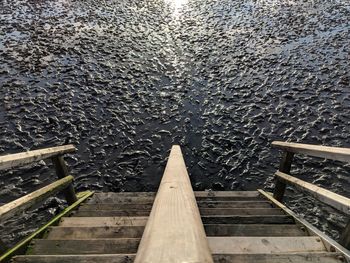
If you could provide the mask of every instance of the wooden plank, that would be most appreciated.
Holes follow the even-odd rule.
[[[294,212],[285,206],[285,205],[273,198],[272,194],[264,191],[260,189],[257,190],[265,197],[265,198],[273,203],[278,207],[282,209],[288,214],[293,217],[293,218],[297,224],[302,225],[309,233],[309,235],[314,235],[320,237],[327,249],[327,251],[334,252],[338,252],[343,254],[347,261],[350,261],[350,250],[347,249],[343,247],[338,243],[329,237],[309,223],[303,219],[299,218]]]
[[[303,181],[299,179],[283,173],[282,172],[278,172],[275,174],[278,179],[294,186],[298,189],[311,195],[316,199],[337,209],[340,211],[345,213],[349,215],[350,213],[350,199],[327,190],[310,183]]]
[[[63,178],[69,175],[67,166],[63,158],[63,156],[59,155],[61,156],[55,156],[51,159],[55,168],[56,174],[59,179]],[[77,199],[74,188],[72,182],[63,192],[65,196],[67,202],[69,206],[77,201]]]
[[[211,224],[207,225],[204,225],[205,231],[207,236],[305,236],[309,235],[299,227],[291,224],[272,225],[264,224]],[[109,238],[141,238],[142,234],[144,230],[144,226],[123,226],[87,227],[53,227],[49,228],[46,238],[49,239],[86,239]]]
[[[28,245],[31,241],[33,239],[42,237],[47,228],[58,223],[61,218],[69,213],[78,206],[82,202],[83,202],[93,194],[93,192],[87,191],[85,192],[77,193],[78,201],[66,208],[59,214],[53,218],[47,223],[34,232],[24,239],[22,240],[10,249],[4,254],[0,256],[0,262],[6,262],[12,257],[17,254],[24,253]]]
[[[296,253],[275,253],[269,254],[213,254],[214,262],[219,263],[288,263],[334,263],[345,263],[344,259],[341,254],[337,253],[323,252],[314,252],[310,253],[306,252],[300,252]]]
[[[287,253],[321,251],[325,251],[325,248],[320,238],[311,236],[305,237],[209,237],[208,239],[209,243],[212,253],[221,254],[245,254],[252,253],[256,254],[277,253]]]
[[[281,209],[277,208],[232,208],[234,209],[228,208],[201,208],[199,213],[203,216],[214,215],[282,215],[285,213]],[[76,217],[104,217],[125,216],[147,216],[150,214],[150,210],[79,210],[80,211],[76,211],[72,214]]]
[[[262,201],[200,201],[196,203],[200,209],[203,208],[271,208],[274,206],[270,202]],[[80,206],[79,211],[100,210],[151,210],[153,203],[138,203],[134,204],[126,203],[117,203],[113,204],[111,203],[85,204],[85,203]]]
[[[63,226],[71,226],[71,227],[75,226],[77,227],[82,226],[86,227],[101,226],[145,226],[147,222],[148,217],[65,217],[61,219],[60,225]]]
[[[145,192],[125,192],[115,193],[109,192],[107,193],[97,193],[86,203],[91,204],[102,204],[121,203],[146,204],[153,204],[156,195],[152,192],[149,193]],[[261,201],[261,196],[255,191],[201,191],[199,192],[195,192],[195,196],[197,201]]]
[[[350,148],[334,147],[314,145],[308,144],[292,143],[288,142],[274,141],[273,143],[272,141],[272,146],[282,149],[289,152],[303,154],[311,156],[329,159],[336,160],[344,162],[350,162]]]
[[[289,174],[290,172],[291,167],[293,159],[294,153],[288,152],[284,152],[280,163],[279,171],[284,173]],[[279,201],[282,201],[285,192],[286,186],[285,182],[279,181],[281,180],[276,179],[276,182],[274,192],[274,198]]]
[[[82,239],[113,238],[141,238],[144,230],[144,226],[115,226],[93,227],[64,227],[61,226],[57,227],[51,227],[48,231],[46,238],[54,240],[69,239]]]
[[[212,253],[217,254],[232,254],[253,253],[257,254],[274,253],[308,252],[317,251],[325,251],[325,248],[320,238],[316,237],[207,237]],[[50,240],[40,239],[34,240],[28,250],[28,254],[35,255],[51,255],[84,254],[116,254],[120,253],[125,254],[135,253],[139,245],[140,239],[136,238],[121,238],[117,239],[108,239],[64,240]]]
[[[67,255],[98,254],[129,254],[136,253],[140,240],[139,238],[122,238],[118,239],[102,239],[70,240],[55,240],[37,239],[33,240],[29,248],[28,249],[27,254],[34,255]]]
[[[213,262],[213,261],[195,197],[182,155],[180,147],[176,145],[172,147],[170,154],[156,197],[139,246],[134,263],[149,262],[155,263],[160,262]]]
[[[215,263],[280,263],[284,262],[293,263],[303,263],[307,262],[312,263],[344,263],[342,255],[338,253],[320,252],[315,252],[311,253],[295,253],[273,254],[214,254],[213,257]],[[110,254],[108,255],[54,255],[38,256],[32,255],[18,256],[12,261],[15,263],[95,263],[99,262],[118,263],[133,263],[135,255],[131,254]]]
[[[208,224],[204,225],[207,236],[292,236],[306,236],[309,234],[303,230],[299,227],[293,224]]]
[[[61,219],[61,226],[82,226],[86,227],[101,226],[142,226],[146,225],[148,217],[133,217],[128,217],[65,217]],[[261,216],[202,216],[202,220],[204,224],[293,224],[294,222],[293,217],[285,215],[265,215]]]
[[[73,180],[73,176],[68,176],[61,179],[29,194],[15,200],[0,207],[0,221],[3,221],[14,216],[15,215],[22,212],[39,203],[46,199],[46,198],[55,194],[59,192],[68,186]]]
[[[133,263],[135,256],[135,254],[111,254],[107,255],[103,254],[101,255],[44,255],[46,256],[38,255],[32,255],[18,256],[13,259],[13,263],[98,263],[102,262],[111,263]]]
[[[72,145],[66,145],[62,146],[54,147],[42,149],[13,154],[2,156],[0,156],[0,170],[8,169],[26,165],[35,162],[56,156],[62,154],[74,152],[76,151],[76,148]]]
[[[249,215],[245,216],[202,216],[202,220],[204,224],[294,224],[294,220],[291,216],[281,215]]]

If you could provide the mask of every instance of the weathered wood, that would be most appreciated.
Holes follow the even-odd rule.
[[[208,239],[209,243],[212,253],[221,254],[243,254],[254,253],[258,254],[279,253],[304,252],[321,251],[325,251],[325,248],[320,238],[316,237],[209,237]]]
[[[350,199],[327,190],[310,183],[304,181],[286,174],[281,172],[277,172],[276,175],[280,180],[286,183],[290,184],[294,186],[301,191],[308,193],[316,199],[337,209],[342,212],[347,213],[345,214],[350,214]]]
[[[35,255],[67,255],[96,254],[129,254],[136,253],[140,240],[139,238],[120,238],[118,239],[103,239],[71,240],[51,240],[39,239],[33,240],[26,254]]]
[[[145,226],[147,222],[148,217],[65,217],[61,219],[60,225],[63,226],[71,226],[71,227],[75,226],[79,227],[80,226],[86,226],[91,227],[96,226]]]
[[[295,213],[283,204],[275,199],[273,198],[272,194],[271,194],[260,189],[257,190],[265,197],[265,198],[273,203],[278,207],[279,207],[284,210],[287,214],[291,216],[297,224],[302,225],[306,229],[310,236],[311,235],[312,235],[320,237],[324,244],[327,250],[328,251],[333,252],[333,251],[342,253],[348,262],[349,260],[350,262],[350,250],[347,249],[343,247],[338,243],[329,237],[309,223],[303,219],[299,218]]]
[[[213,257],[215,263],[280,263],[284,262],[293,263],[344,263],[343,257],[340,253],[318,252],[314,252],[312,253],[306,253],[262,254],[214,254]],[[118,263],[133,263],[135,255],[133,254],[109,254],[101,255],[53,255],[37,256],[33,255],[19,256],[15,257],[13,261],[15,263],[95,263],[99,262]]]
[[[290,152],[284,152],[281,160],[280,163],[279,171],[289,174],[290,172],[293,159],[294,153]],[[282,201],[285,192],[286,186],[285,182],[279,181],[281,180],[276,179],[276,182],[274,192],[274,198],[279,201]]]
[[[211,224],[207,225],[204,225],[205,231],[207,236],[304,236],[308,234],[298,226],[291,224],[271,225],[265,224]],[[52,227],[48,230],[47,239],[54,239],[58,240],[63,239],[81,239],[112,238],[141,238],[142,234],[144,230],[144,226],[123,226],[87,227]]]
[[[318,252],[312,252],[310,253],[306,252],[302,252],[294,253],[293,252],[289,253],[253,254],[213,254],[214,262],[219,263],[307,263],[344,263],[344,257],[340,253]]]
[[[103,254],[99,255],[43,255],[32,255],[18,256],[13,259],[13,263],[99,263],[103,262],[108,263],[133,263],[135,256],[135,254]],[[324,262],[319,262],[322,263]],[[329,262],[332,263],[334,262]]]
[[[210,249],[214,254],[231,254],[254,253],[279,253],[325,251],[325,248],[321,240],[317,237],[208,237],[207,239],[209,243]],[[139,245],[140,239],[136,238],[120,238],[118,239],[108,239],[64,240],[42,240],[44,239],[33,240],[32,244],[28,251],[28,254],[35,255],[58,255],[81,254],[116,254],[120,253],[125,254],[135,253]]]
[[[57,155],[74,152],[77,149],[72,145],[63,145],[65,146],[61,146],[55,147],[42,149],[25,152],[14,154],[7,155],[3,156],[0,156],[0,170],[8,169],[26,165],[31,163],[50,158]]]
[[[0,207],[0,221],[5,220],[15,215],[24,211],[46,199],[46,198],[55,194],[66,188],[73,180],[73,176],[68,176],[61,179],[44,187],[29,194],[11,202],[4,205]]]
[[[64,160],[62,155],[58,155],[60,156],[56,156],[52,157],[52,161],[55,168],[57,177],[60,179],[65,177],[69,175],[67,166]],[[77,201],[77,199],[73,186],[72,182],[63,192],[65,196],[66,202],[67,200],[68,205],[70,205]]]
[[[286,151],[296,153],[303,154],[311,156],[323,158],[335,160],[346,162],[350,162],[350,148],[334,147],[314,145],[308,144],[292,143],[288,142],[274,141],[273,143],[272,141],[272,146],[282,149]]]
[[[343,246],[349,250],[350,250],[350,220],[349,220],[342,233],[339,243]]]
[[[308,234],[299,227],[293,224],[207,224],[204,225],[207,236],[291,236],[289,237],[298,236],[307,236]]]
[[[204,224],[293,224],[294,222],[293,218],[291,216],[283,215],[264,215],[258,216],[248,215],[246,216],[202,216],[202,220]]]
[[[61,219],[61,226],[86,226],[90,227],[95,226],[131,226],[135,225],[138,226],[142,226],[146,225],[148,217],[65,217]],[[202,220],[204,224],[293,224],[294,222],[293,218],[288,215],[272,215],[253,216],[202,216]]]
[[[274,206],[270,202],[264,201],[198,201],[197,204],[200,209],[203,208],[271,208]],[[133,210],[147,210],[151,211],[153,203],[138,203],[134,204],[130,203],[114,203],[116,204],[108,203],[98,203],[96,204],[82,204],[79,209],[80,211],[99,210],[126,210],[124,211]]]
[[[48,231],[46,238],[51,240],[72,239],[90,239],[105,238],[103,239],[110,238],[141,238],[144,230],[144,226],[115,226],[93,227],[64,227],[61,226],[57,227],[51,227]]]
[[[282,215],[284,214],[282,210],[278,208],[200,208],[199,211],[202,216],[215,215]],[[126,216],[149,216],[150,212],[149,210],[99,210],[95,209],[87,210],[83,209],[83,210],[79,209],[79,211],[74,212],[73,215],[77,217],[103,217]]]
[[[127,192],[123,192],[117,193],[109,192],[107,193],[97,193],[86,203],[91,204],[107,204],[122,203],[145,204],[153,204],[156,195],[152,192],[139,192],[135,193]],[[195,193],[196,200],[200,202],[205,201],[260,201],[262,200],[257,191],[200,191]]]
[[[41,238],[47,229],[49,227],[58,223],[61,218],[69,213],[77,207],[82,202],[83,202],[93,194],[93,192],[88,191],[86,192],[82,192],[77,195],[79,199],[78,201],[66,208],[59,214],[53,218],[48,222],[33,233],[29,235],[29,236],[22,240],[10,249],[4,254],[0,256],[0,262],[6,262],[12,257],[21,253],[24,253],[28,245],[31,241],[32,239],[37,238]]]
[[[156,197],[139,246],[134,263],[149,262],[155,263],[160,262],[197,262],[208,263],[213,261],[195,197],[182,155],[180,146],[173,146]]]

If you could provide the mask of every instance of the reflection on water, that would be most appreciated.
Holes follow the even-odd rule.
[[[164,0],[165,2],[171,6],[173,16],[176,18],[178,18],[181,12],[181,9],[187,4],[188,0]]]

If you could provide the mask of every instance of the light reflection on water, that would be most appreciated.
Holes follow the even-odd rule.
[[[165,0],[165,3],[169,4],[172,7],[173,11],[173,15],[176,19],[177,18],[180,16],[181,10],[185,4],[186,5],[188,2],[188,0]]]

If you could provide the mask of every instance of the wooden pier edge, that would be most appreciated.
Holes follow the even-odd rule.
[[[212,263],[213,261],[209,245],[201,219],[195,196],[190,181],[180,147],[177,145],[173,145],[169,158],[148,220],[135,258],[135,263],[191,262]]]

